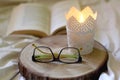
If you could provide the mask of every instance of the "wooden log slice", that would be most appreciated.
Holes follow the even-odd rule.
[[[94,48],[92,53],[85,55],[82,56],[82,63],[70,64],[66,64],[57,62],[47,63],[37,63],[32,61],[32,56],[34,48],[32,45],[34,43],[38,46],[42,45],[47,46],[49,46],[52,50],[59,49],[57,48],[62,49],[62,48],[67,46],[67,40],[66,35],[59,35],[55,36],[52,36],[43,38],[36,41],[32,43],[27,46],[22,50],[20,55],[19,58],[19,68],[20,72],[26,79],[27,80],[98,80],[100,74],[107,68],[106,65],[108,58],[107,50],[99,43],[95,41],[94,44]]]

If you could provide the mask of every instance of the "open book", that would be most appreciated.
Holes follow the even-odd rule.
[[[51,7],[50,8],[43,5],[39,3],[23,3],[14,8],[10,19],[7,31],[7,35],[12,34],[27,34],[36,36],[41,37],[47,36],[50,35],[58,34],[62,34],[66,33],[65,26],[66,26],[66,22],[65,15],[72,6],[73,6],[79,9],[80,8],[79,3],[77,0],[67,0],[65,1],[60,1],[56,3]]]

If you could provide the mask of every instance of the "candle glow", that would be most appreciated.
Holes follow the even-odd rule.
[[[95,21],[97,17],[97,12],[93,13],[92,9],[89,7],[84,8],[82,11],[80,11],[74,7],[72,7],[66,15],[66,19],[68,20],[69,18],[73,16],[75,18],[76,18],[77,21],[81,23],[85,22],[87,18],[91,16]]]

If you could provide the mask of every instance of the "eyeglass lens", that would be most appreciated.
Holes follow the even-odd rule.
[[[34,56],[35,60],[43,62],[48,62],[53,60],[53,56],[50,49],[46,47],[39,47],[35,49],[35,51]]]
[[[70,62],[68,63],[72,62],[71,63],[78,61],[79,55],[78,51],[76,49],[72,48],[64,48],[63,50],[62,48],[59,58],[59,60],[63,62]]]

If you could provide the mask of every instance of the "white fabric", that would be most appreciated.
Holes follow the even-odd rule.
[[[108,70],[108,72],[105,72],[101,74],[99,80],[120,80],[120,13],[119,8],[120,2],[118,1],[112,1],[108,2],[101,2],[101,4],[99,5],[93,6],[94,9],[98,10],[98,16],[97,25],[97,29],[95,39],[101,43],[106,47],[109,52],[109,59],[107,64]]]
[[[102,28],[97,30],[99,30],[99,31],[97,40],[99,41],[108,49],[109,53],[108,67],[108,71],[106,74],[104,71],[103,75],[102,73],[99,79],[100,80],[120,80],[120,13],[119,9],[120,1],[113,1],[106,3],[102,3],[101,6],[102,11],[100,15],[101,19],[99,20],[98,21],[98,22],[101,21],[101,23],[99,23],[99,29],[101,25]],[[102,16],[103,14],[103,18]]]
[[[1,37],[0,40],[0,80],[13,80],[12,78],[17,74],[19,70],[18,69],[18,65],[17,67],[18,63],[17,63],[18,61],[18,57],[20,52],[23,48],[24,47],[28,44],[32,42],[38,38],[32,37],[34,36],[18,35],[10,35],[12,36],[5,37]],[[16,80],[18,80],[17,78]]]
[[[98,41],[106,47],[109,53],[109,59],[107,64],[108,70],[107,72],[103,72],[100,76],[99,80],[120,80],[120,1],[118,0],[88,0],[90,1],[85,0],[81,0],[80,3],[82,8],[83,7],[87,5],[91,6],[94,10],[98,12],[97,25],[96,34],[94,39]],[[13,79],[12,79],[18,72],[17,60],[18,56],[19,53],[24,46],[33,41],[37,39],[36,38],[32,36],[28,36],[22,35],[18,36],[12,35],[14,36],[7,36],[9,37],[1,36],[0,37],[0,80],[24,80],[24,79],[20,74],[18,75]],[[8,17],[10,16],[5,16],[9,11],[3,16],[2,10],[4,11],[7,9],[5,8],[0,8],[0,33],[0,34],[4,35],[3,34],[6,28],[6,26],[5,26],[8,20],[7,21]],[[2,23],[1,21],[2,19],[3,21]],[[5,18],[6,20],[4,20]],[[3,27],[4,25],[5,27]]]

